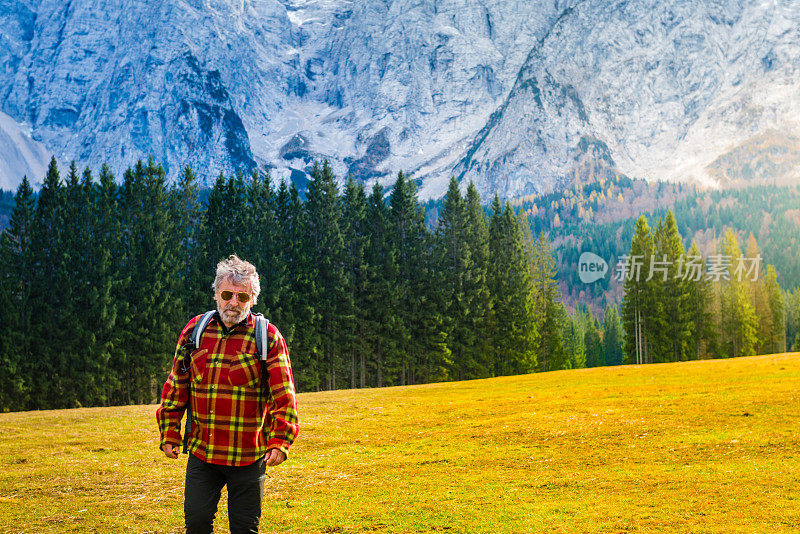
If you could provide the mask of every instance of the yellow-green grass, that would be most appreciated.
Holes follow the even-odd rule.
[[[800,532],[800,445],[799,441],[800,353],[723,360],[579,370],[430,385],[303,394],[299,396],[302,429],[289,462],[268,471],[261,532],[337,533],[356,532],[465,532],[488,533],[556,532],[567,533],[658,532],[749,533]],[[0,414],[0,533],[83,532],[181,532],[183,481],[186,457],[174,462],[161,455],[152,406],[143,406]],[[215,531],[228,532],[224,496]]]

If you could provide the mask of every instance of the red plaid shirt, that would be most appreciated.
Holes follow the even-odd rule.
[[[266,385],[262,387],[262,369],[255,341],[255,318],[250,313],[245,321],[225,331],[217,313],[206,326],[197,350],[193,352],[190,372],[182,373],[182,352],[177,349],[171,372],[163,388],[161,406],[155,411],[161,434],[161,447],[168,443],[178,446],[181,442],[181,420],[189,402],[193,418],[187,450],[203,461],[219,465],[238,466],[251,464],[272,448],[277,448],[287,454],[299,428],[293,378],[286,344],[276,327],[270,323],[268,330],[269,344]],[[188,341],[194,326],[201,316],[189,321],[179,337],[178,348]]]

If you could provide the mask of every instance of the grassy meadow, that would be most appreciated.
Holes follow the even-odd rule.
[[[261,532],[334,533],[386,532],[487,533],[648,533],[652,532],[747,533],[800,532],[800,353],[712,361],[589,369],[429,385],[302,394],[299,398],[301,432],[287,463],[269,470]],[[0,414],[0,533],[182,533],[182,493],[186,456],[170,461],[159,452],[153,405]],[[224,495],[215,532],[228,532]]]

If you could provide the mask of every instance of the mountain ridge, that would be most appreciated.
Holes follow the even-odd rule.
[[[337,175],[391,183],[400,169],[419,180],[421,198],[441,197],[451,174],[476,183],[483,196],[517,197],[564,187],[585,172],[722,186],[714,163],[765,132],[774,131],[777,145],[762,145],[755,161],[781,146],[794,153],[800,133],[795,95],[800,86],[800,74],[793,66],[800,57],[800,2],[753,3],[733,0],[696,4],[687,0],[618,2],[593,0],[545,2],[452,0],[393,1],[307,0],[168,0],[157,5],[135,0],[113,0],[103,11],[87,0],[69,2],[13,0],[0,7],[0,93],[5,95],[0,110],[16,123],[8,128],[29,131],[32,139],[59,159],[97,168],[106,160],[118,171],[149,155],[162,162],[172,178],[186,162],[207,178],[257,166],[284,180],[308,171],[313,159],[329,159]],[[24,174],[47,164],[39,154],[19,164],[9,164],[12,147],[0,150],[0,186],[13,189]],[[800,166],[795,162],[770,169],[784,180],[796,179]]]

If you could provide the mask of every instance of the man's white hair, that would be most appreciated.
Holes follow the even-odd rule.
[[[237,255],[233,254],[226,259],[219,262],[216,268],[216,276],[213,286],[214,292],[218,291],[219,287],[223,280],[228,280],[237,285],[249,285],[253,296],[253,304],[257,304],[257,298],[260,293],[260,283],[258,274],[254,265],[246,261],[241,259]]]

